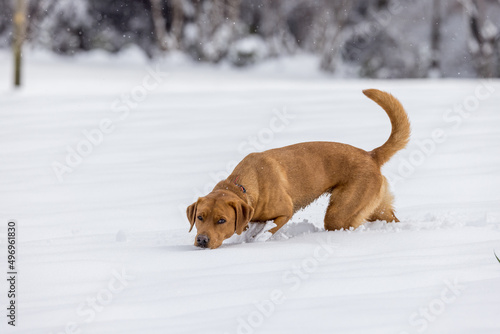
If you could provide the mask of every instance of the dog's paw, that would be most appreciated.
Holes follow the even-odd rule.
[[[306,219],[301,222],[289,222],[274,234],[273,240],[287,240],[291,238],[305,234],[314,233],[320,231],[320,229]]]
[[[225,243],[241,243],[262,242],[267,241],[272,235],[272,233],[268,231],[276,226],[273,221],[270,221],[265,223],[249,223],[247,229],[240,235],[235,234],[225,241]]]
[[[250,233],[249,236],[249,240],[246,242],[263,242],[268,240],[272,235],[273,234],[269,231],[273,228],[277,226],[273,221],[269,221],[265,223],[258,223],[254,225],[262,225],[260,226],[255,228],[255,230]]]

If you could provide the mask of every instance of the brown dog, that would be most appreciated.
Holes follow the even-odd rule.
[[[405,147],[410,137],[410,125],[406,112],[398,100],[388,93],[373,89],[362,91],[365,95],[377,103],[388,113],[392,126],[392,133],[385,144],[369,152],[346,144],[331,142],[308,142],[248,155],[237,165],[230,176],[217,184],[211,193],[199,199],[187,208],[187,216],[191,225],[190,232],[195,224],[198,232],[194,244],[204,248],[216,248],[235,233],[240,234],[245,230],[249,222],[266,222],[272,220],[277,226],[270,230],[273,234],[284,225],[298,210],[307,206],[321,195],[327,193],[331,194],[330,201],[325,215],[324,224],[326,230],[356,228],[365,222],[378,220],[397,221],[392,204],[393,197],[388,188],[387,181],[379,169],[398,151]]]

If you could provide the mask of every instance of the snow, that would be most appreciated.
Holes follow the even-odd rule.
[[[2,138],[0,148],[0,248],[5,255],[6,224],[9,219],[18,220],[19,250],[18,316],[16,329],[7,326],[5,315],[0,323],[1,333],[297,333],[499,333],[500,266],[493,253],[500,254],[500,137],[500,82],[496,80],[402,80],[398,81],[338,80],[319,73],[308,56],[269,61],[250,69],[234,69],[193,64],[177,54],[158,64],[149,64],[133,50],[114,59],[98,53],[88,57],[60,58],[26,50],[25,87],[18,92],[9,87],[10,53],[0,52],[0,131]],[[411,118],[413,135],[409,147],[393,158],[383,169],[393,185],[399,223],[373,222],[352,231],[325,232],[322,223],[327,197],[320,198],[271,238],[263,231],[259,240],[242,243],[243,237],[233,239],[214,251],[195,248],[184,211],[197,195],[203,195],[247,153],[304,141],[328,140],[348,143],[368,150],[383,144],[391,130],[386,114],[360,91],[371,87],[389,91],[401,100]],[[6,280],[0,280],[0,307],[6,309]],[[86,152],[79,163],[73,154],[73,167],[67,166],[68,151]],[[54,169],[55,161],[71,169],[59,179]],[[1,265],[7,272],[3,254]]]
[[[265,41],[260,37],[254,36],[250,36],[241,39],[233,43],[229,50],[228,55],[229,61],[237,66],[247,66],[262,61],[266,57],[268,52],[267,47]]]

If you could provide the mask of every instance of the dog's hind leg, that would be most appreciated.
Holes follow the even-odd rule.
[[[325,217],[324,222],[326,230],[332,230],[356,228],[363,224],[369,218],[371,213],[377,208],[380,202],[380,187],[382,182],[377,182],[376,180],[366,181],[361,178],[346,185],[337,186],[333,189]]]
[[[378,206],[371,214],[367,220],[370,221],[383,220],[389,222],[400,222],[395,215],[393,206],[393,202],[394,198],[388,186],[387,181],[384,176],[380,203]]]

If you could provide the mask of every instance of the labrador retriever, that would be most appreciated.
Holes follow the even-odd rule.
[[[389,139],[381,146],[368,152],[347,144],[332,142],[306,142],[257,153],[251,153],[242,160],[227,179],[219,182],[209,194],[200,198],[187,208],[187,216],[190,223],[190,232],[196,224],[197,234],[194,245],[204,248],[217,249],[224,241],[235,233],[240,234],[245,230],[249,222],[262,222],[273,221],[276,226],[269,231],[274,233],[290,220],[294,213],[308,205],[325,193],[331,194],[324,221],[325,230],[357,228],[366,221],[384,220],[389,222],[398,221],[395,215],[393,205],[393,196],[388,188],[388,183],[380,169],[394,154],[406,146],[410,137],[410,125],[407,114],[399,101],[390,94],[374,89],[363,90],[366,96],[374,101],[385,110],[392,124],[392,129]]]

